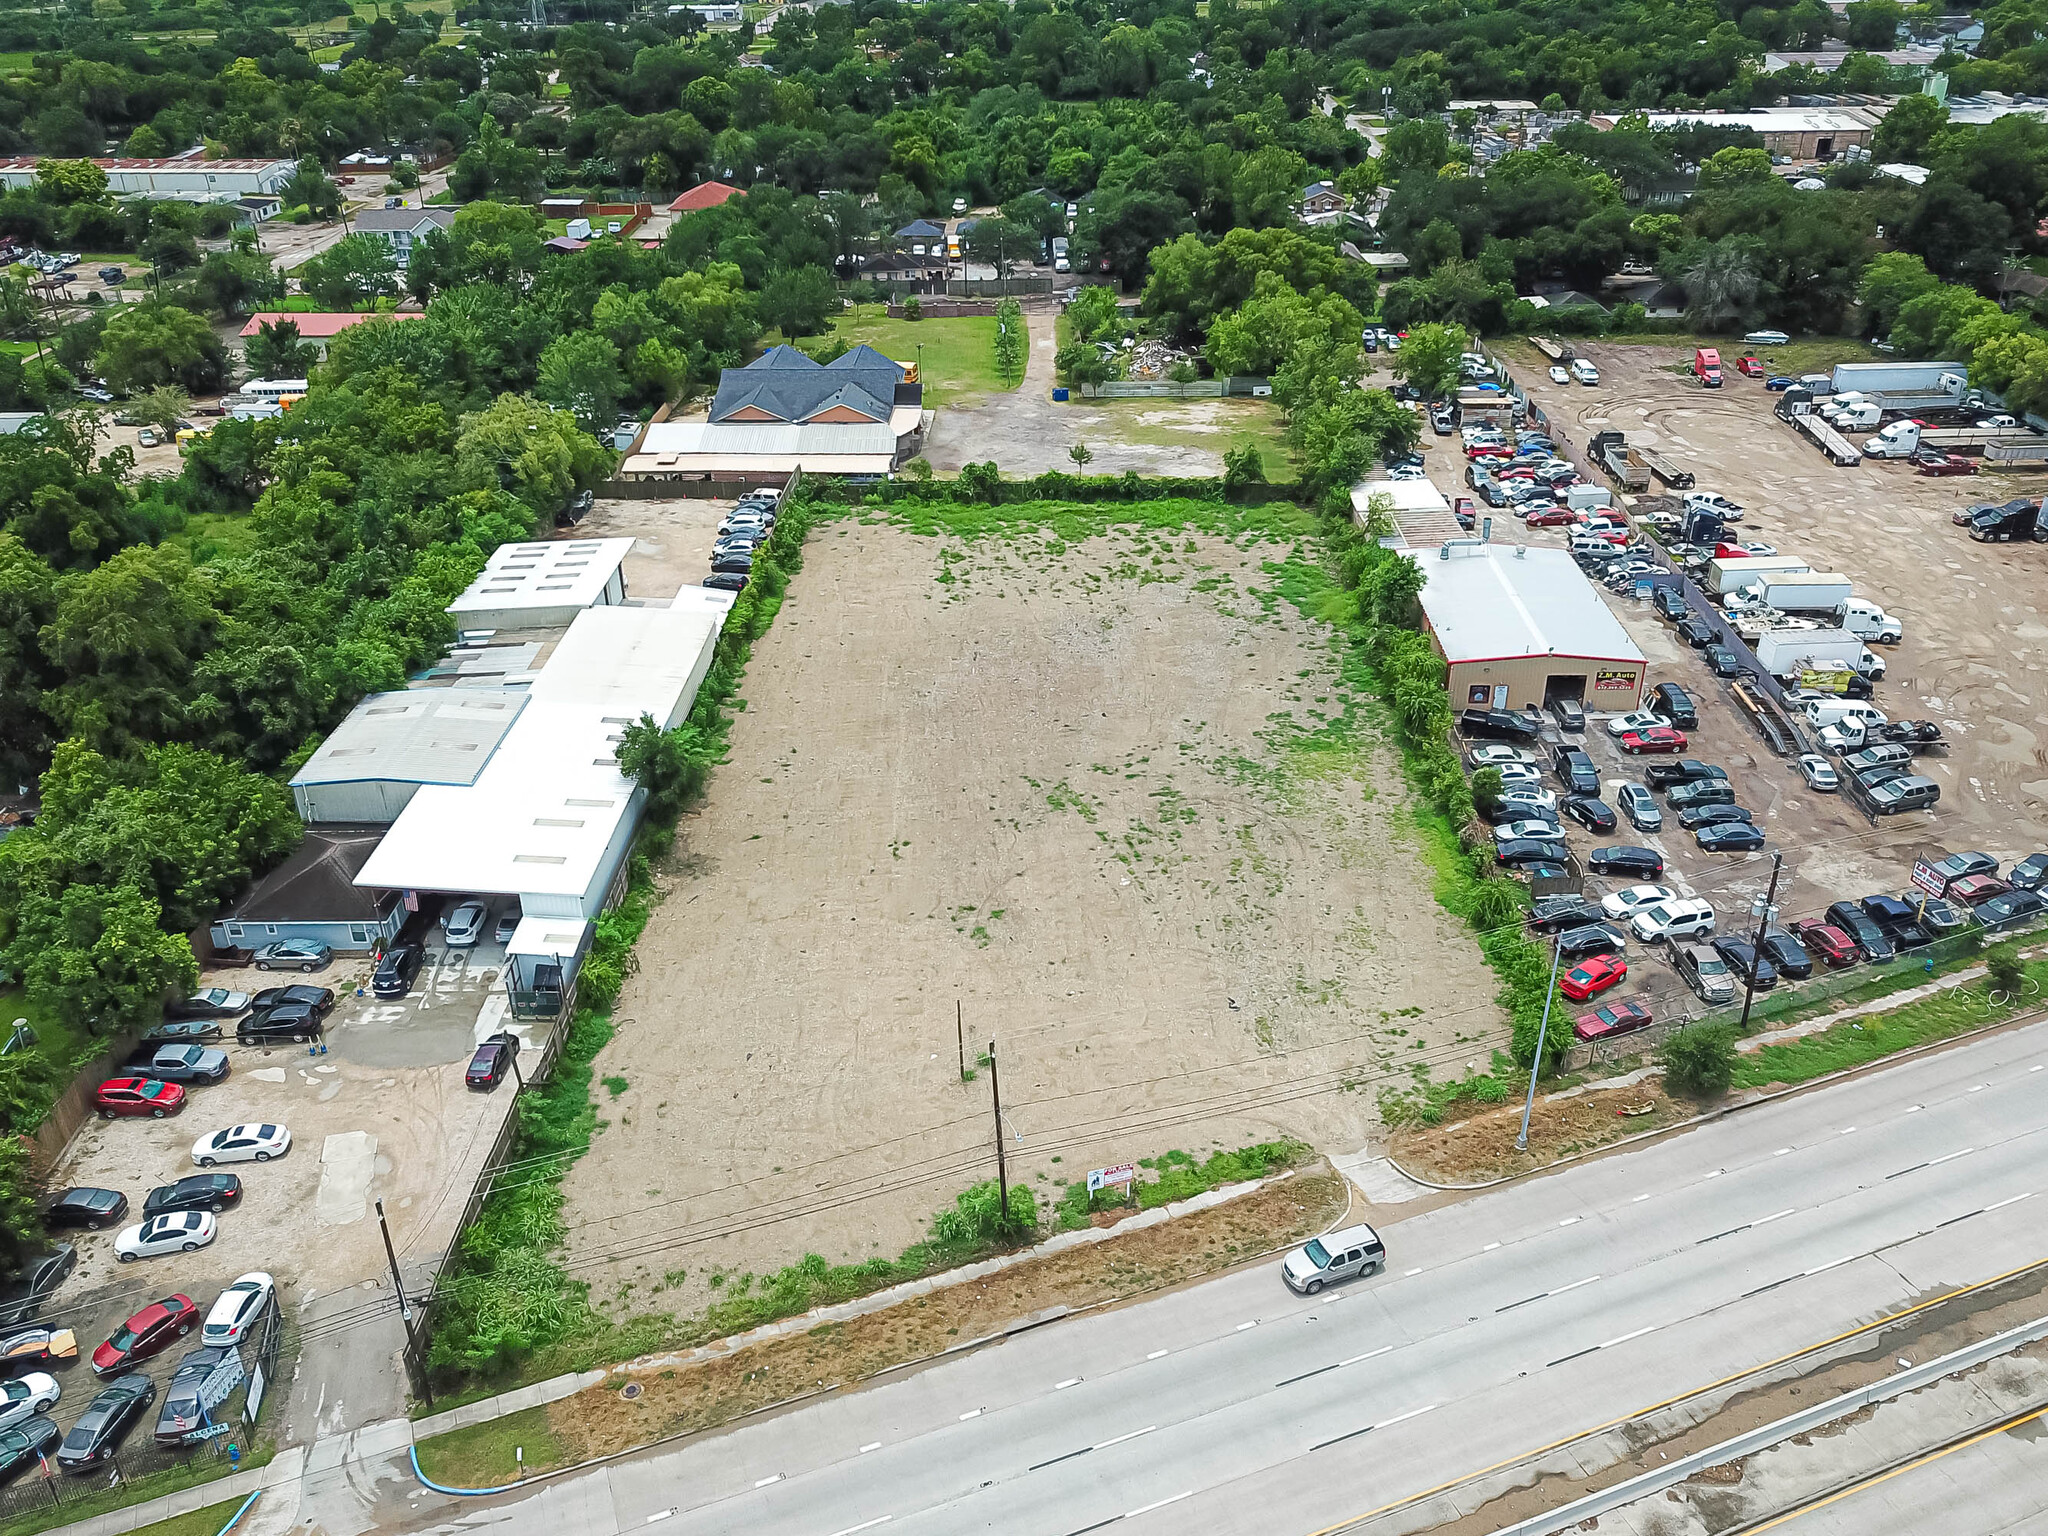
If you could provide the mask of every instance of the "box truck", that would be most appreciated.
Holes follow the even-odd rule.
[[[1804,573],[1813,569],[1806,560],[1797,556],[1717,557],[1707,562],[1701,583],[1711,595],[1720,597],[1772,574]]]
[[[1741,582],[1725,595],[1727,606],[1763,604],[1785,613],[1833,613],[1853,597],[1853,582],[1841,573],[1807,572],[1766,572],[1750,582]]]
[[[1761,665],[1774,676],[1791,677],[1803,672],[1845,667],[1854,670],[1864,651],[1862,641],[1844,631],[1817,629],[1808,631],[1766,633],[1757,637],[1752,647]]]

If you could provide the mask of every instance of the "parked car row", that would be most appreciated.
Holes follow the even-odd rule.
[[[744,589],[750,577],[756,554],[772,534],[781,493],[774,489],[762,488],[748,492],[720,524],[712,552],[711,573],[703,582],[703,586],[737,593]]]

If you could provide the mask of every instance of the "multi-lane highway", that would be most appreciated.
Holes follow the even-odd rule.
[[[1784,1536],[2038,1536],[2048,1536],[2048,1417],[2036,1412],[1977,1435],[1754,1526],[1751,1532],[1775,1531]]]
[[[1388,1224],[1388,1272],[1310,1299],[1290,1294],[1269,1264],[1143,1304],[1050,1327],[864,1391],[489,1501],[419,1500],[404,1525],[495,1529],[509,1536],[602,1536],[660,1526],[660,1535],[1014,1532],[1065,1536],[1115,1523],[1118,1532],[1311,1533],[1818,1342],[1918,1299],[2048,1257],[2048,1024],[2016,1031],[1743,1113],[1656,1144]]]

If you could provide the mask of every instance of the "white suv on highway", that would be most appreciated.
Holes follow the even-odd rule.
[[[1313,1296],[1327,1284],[1343,1279],[1379,1272],[1385,1266],[1386,1252],[1383,1242],[1371,1226],[1362,1224],[1328,1233],[1289,1253],[1283,1262],[1283,1278],[1291,1290]]]

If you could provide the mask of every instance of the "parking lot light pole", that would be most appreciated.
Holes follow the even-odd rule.
[[[1562,944],[1554,939],[1553,950],[1553,961],[1545,1004],[1539,1027],[1539,1035],[1531,1070],[1524,1111],[1515,1145],[1517,1150],[1526,1150],[1536,1084],[1542,1061],[1549,1017],[1556,992],[1557,976],[1562,954]]]
[[[1782,864],[1782,852],[1774,852],[1772,872],[1767,893],[1752,909],[1758,919],[1752,937],[1750,962],[1747,971],[1743,1011],[1738,1032],[1746,1032],[1750,1017],[1755,987],[1755,978],[1761,959],[1761,943],[1766,927],[1776,914],[1775,896]]]

